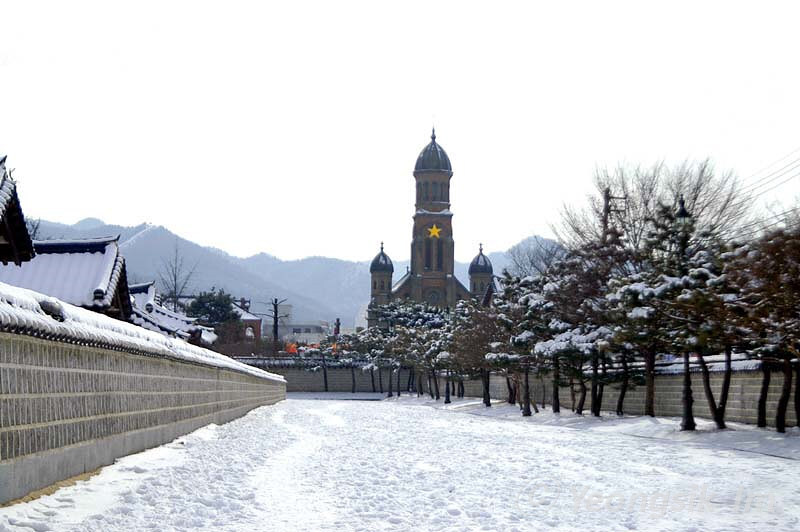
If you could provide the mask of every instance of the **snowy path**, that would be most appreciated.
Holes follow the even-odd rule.
[[[411,399],[399,402],[327,401],[294,398],[277,405],[261,408],[223,427],[209,426],[168,445],[122,459],[96,477],[30,503],[0,509],[0,532],[29,530],[80,531],[198,530],[215,531],[357,530],[790,530],[800,530],[800,462],[743,452],[633,437],[613,431],[573,430],[559,426],[516,421],[431,408]],[[775,495],[778,507],[770,512],[761,497],[748,509],[736,504],[737,493]],[[691,492],[695,507],[676,496]]]

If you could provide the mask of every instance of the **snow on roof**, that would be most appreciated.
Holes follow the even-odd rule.
[[[124,271],[124,259],[120,256],[117,242],[119,236],[80,240],[55,240],[33,242],[37,254],[32,260],[19,266],[0,266],[0,282],[32,290],[52,296],[74,305],[98,309],[106,308],[111,305],[119,283]]]
[[[30,260],[34,255],[33,244],[30,237],[21,208],[16,189],[16,184],[9,174],[5,167],[6,156],[0,156],[0,219],[3,223],[0,227],[0,235],[5,242],[0,241],[0,261],[7,262],[19,263]]]
[[[212,328],[204,327],[197,324],[197,319],[169,309],[158,303],[154,280],[149,282],[129,285],[129,289],[133,306],[133,313],[130,321],[142,327],[169,335],[184,338],[188,338],[199,332],[201,341],[209,345],[218,339]]]
[[[228,369],[279,382],[285,382],[285,378],[238,362],[224,355],[188,343],[176,338],[171,338],[135,325],[65,303],[55,298],[25,289],[0,283],[0,330],[59,341],[132,353],[147,356],[163,357],[187,362]]]
[[[245,320],[256,320],[260,321],[262,318],[256,315],[251,313],[247,310],[241,308],[238,304],[234,303],[233,307],[233,311],[239,315],[240,320],[244,321]]]

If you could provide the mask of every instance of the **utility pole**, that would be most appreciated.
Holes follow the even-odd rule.
[[[611,213],[623,212],[624,209],[614,208],[612,204],[613,201],[627,200],[626,196],[617,197],[612,195],[610,187],[605,187],[603,194],[602,230],[601,240],[601,244],[606,244],[609,232],[609,220]]]
[[[608,242],[608,238],[610,231],[610,214],[623,212],[623,209],[615,208],[612,203],[615,201],[624,201],[628,198],[625,196],[613,196],[610,187],[606,187],[603,192],[602,230],[601,241],[601,246],[605,246]],[[600,417],[601,403],[604,385],[598,382],[599,358],[596,351],[592,357],[591,400],[591,412],[593,416]],[[604,364],[604,374],[605,372],[605,362]]]

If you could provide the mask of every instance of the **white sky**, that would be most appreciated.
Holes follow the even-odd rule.
[[[663,2],[658,8],[651,2],[396,2],[192,2],[4,3],[0,15],[0,148],[18,181],[23,208],[29,216],[71,223],[90,215],[125,226],[145,222],[165,225],[182,236],[243,256],[265,251],[286,259],[318,254],[362,261],[374,256],[382,239],[396,261],[408,257],[413,209],[413,165],[434,124],[454,167],[451,193],[457,259],[468,260],[482,241],[490,251],[504,249],[532,233],[547,235],[562,202],[583,202],[595,165],[712,157],[720,168],[732,168],[744,178],[800,146],[799,80],[800,8],[797,3]],[[800,189],[800,177],[768,195],[767,200],[796,198]]]

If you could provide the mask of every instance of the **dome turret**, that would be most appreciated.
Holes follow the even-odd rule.
[[[452,167],[448,156],[442,147],[436,141],[435,128],[431,136],[431,141],[419,154],[415,167],[414,172],[444,172],[452,176]]]
[[[392,261],[384,251],[383,243],[381,243],[381,248],[379,253],[375,257],[372,261],[370,267],[370,273],[384,272],[393,273],[394,270]]]
[[[493,274],[493,268],[490,260],[482,253],[482,243],[479,248],[479,253],[471,262],[467,273],[471,276],[477,274]]]

